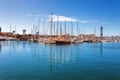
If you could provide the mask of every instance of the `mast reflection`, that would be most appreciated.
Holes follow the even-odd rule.
[[[1,44],[1,40],[0,42],[0,52],[1,54],[2,45]]]
[[[55,71],[59,72],[64,71],[65,65],[70,62],[70,63],[74,60],[76,60],[78,62],[77,60],[79,60],[78,56],[79,58],[79,51],[78,53],[79,48],[78,45],[76,51],[73,51],[72,47],[73,48],[72,46],[74,45],[56,45],[58,46],[54,45],[50,45],[49,48],[50,48],[49,51],[50,49],[49,54],[49,63],[50,71]],[[74,52],[74,56],[73,54]]]
[[[103,54],[103,43],[101,41],[100,46],[100,55],[102,58]]]

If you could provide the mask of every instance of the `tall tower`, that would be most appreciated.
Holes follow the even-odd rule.
[[[0,26],[0,34],[2,30],[2,29]]]
[[[100,35],[102,41],[103,38],[103,27],[101,26],[100,31]]]

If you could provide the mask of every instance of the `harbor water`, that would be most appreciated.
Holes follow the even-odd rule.
[[[47,45],[40,43],[35,43],[23,41],[1,41],[0,44],[0,80],[120,80],[120,43],[94,43],[85,43],[66,45]]]

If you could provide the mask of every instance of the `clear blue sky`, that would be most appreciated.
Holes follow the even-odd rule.
[[[46,16],[50,15],[51,12],[54,12],[54,14],[61,16],[71,17],[77,19],[87,21],[84,23],[80,23],[79,26],[82,32],[89,33],[93,33],[95,27],[98,34],[99,34],[99,29],[101,25],[104,27],[104,34],[107,35],[116,35],[120,34],[120,0],[0,0],[0,26],[2,27],[3,31],[9,31],[9,26],[11,22],[12,26],[12,30],[14,29],[14,25],[16,25],[17,31],[17,32],[21,33],[22,31],[22,29],[27,29],[27,33],[30,33],[30,31],[32,27],[32,25],[37,23],[37,15]]]

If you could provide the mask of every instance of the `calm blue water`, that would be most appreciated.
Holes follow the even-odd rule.
[[[120,80],[120,43],[101,43],[95,44],[91,43],[87,43],[72,45],[45,45],[40,43],[22,42],[6,41],[4,42],[0,42],[0,80]]]

